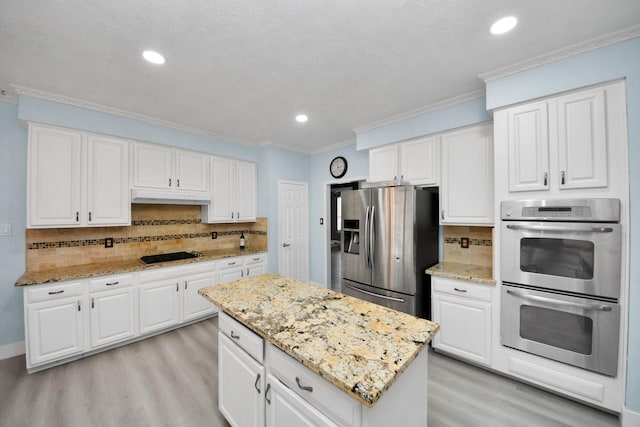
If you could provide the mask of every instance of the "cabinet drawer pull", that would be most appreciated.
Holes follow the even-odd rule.
[[[258,393],[259,395],[261,392],[261,391],[259,387],[259,383],[261,376],[260,372],[259,374],[258,372],[256,380],[254,384],[254,386]]]
[[[301,384],[299,377],[296,377],[296,382],[299,388],[305,391],[312,392],[313,392],[313,387],[309,386],[305,386]]]
[[[253,261],[260,261],[260,258],[253,258]]]
[[[235,262],[228,262],[228,265],[231,266],[235,265],[237,263]]]
[[[269,393],[271,386],[272,385],[268,384],[267,385],[265,392],[265,399],[266,401],[270,406],[271,402],[271,401],[269,397]]]
[[[231,338],[234,339],[239,340],[240,338],[240,336],[239,335],[235,335],[233,330],[231,331],[230,332]]]
[[[61,290],[57,291],[51,291],[47,293],[50,295],[62,294],[64,291],[64,290]]]
[[[105,286],[111,286],[118,285],[119,283],[119,281],[114,282],[106,283]]]
[[[468,291],[464,289],[454,288],[455,291],[462,293],[466,293]]]

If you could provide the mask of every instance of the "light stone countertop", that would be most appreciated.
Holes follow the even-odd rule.
[[[488,267],[467,264],[448,262],[443,262],[426,269],[425,273],[434,276],[470,281],[483,284],[491,285],[495,285],[492,268]]]
[[[179,266],[180,265],[214,260],[218,259],[248,255],[265,252],[265,249],[245,249],[243,250],[239,249],[223,249],[207,251],[202,251],[202,257],[147,265],[139,259],[116,261],[94,264],[88,264],[49,270],[25,272],[16,282],[15,286],[25,286],[80,279],[92,277],[155,269],[156,268]]]
[[[199,293],[216,305],[223,311],[313,371],[370,408],[416,357],[439,330],[438,324],[339,293],[275,274],[265,274],[224,284],[201,289]]]

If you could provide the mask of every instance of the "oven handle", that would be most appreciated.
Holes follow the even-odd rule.
[[[612,311],[611,307],[606,305],[586,304],[564,301],[554,299],[545,297],[531,295],[527,295],[513,290],[507,290],[506,292],[511,295],[524,299],[529,300],[543,302],[559,306],[564,306],[580,308],[588,310],[607,311]]]
[[[598,233],[608,233],[613,232],[613,227],[604,227],[582,226],[574,226],[570,227],[553,225],[522,225],[508,224],[506,228],[513,230],[547,231],[552,232],[575,232]]]
[[[345,286],[355,291],[368,295],[383,299],[404,303],[406,301],[403,299],[391,297],[359,289],[355,287],[349,285],[343,282],[343,286]]]

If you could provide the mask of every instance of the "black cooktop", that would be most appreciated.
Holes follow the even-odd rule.
[[[145,264],[149,264],[165,262],[187,259],[199,257],[203,255],[196,252],[175,252],[173,253],[160,254],[154,255],[150,255],[141,257],[141,259]]]

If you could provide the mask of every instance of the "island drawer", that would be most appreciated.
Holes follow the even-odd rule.
[[[272,345],[267,345],[267,351],[268,368],[272,374],[298,395],[313,405],[340,425],[351,426],[360,425],[362,405],[356,400],[350,397],[344,392],[284,352]]]
[[[264,346],[262,338],[246,327],[223,312],[220,312],[219,317],[219,330],[248,353],[257,361],[262,363],[264,359]]]
[[[44,285],[26,289],[27,295],[27,300],[30,302],[42,301],[78,295],[83,293],[83,282],[66,282],[64,283],[60,283],[53,285]]]
[[[433,277],[433,291],[440,293],[453,295],[475,299],[485,301],[491,301],[492,290],[492,286],[475,283],[459,280],[437,277]]]
[[[135,284],[133,275],[121,275],[119,276],[114,276],[104,277],[97,279],[90,280],[89,284],[90,292],[95,292],[131,286]]]

